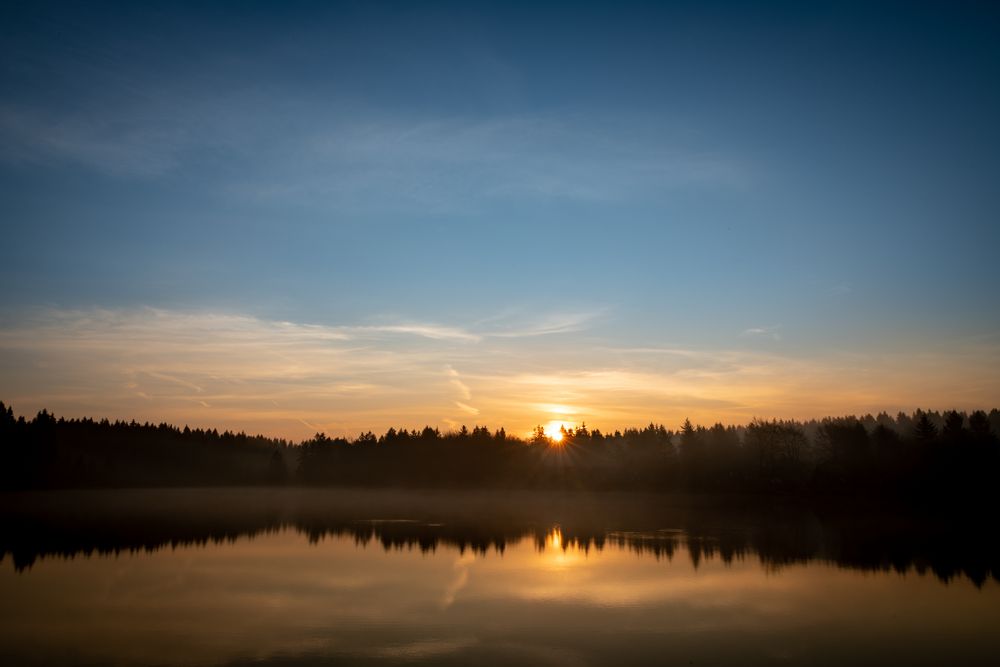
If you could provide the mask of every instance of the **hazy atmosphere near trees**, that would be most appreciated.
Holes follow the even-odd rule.
[[[869,496],[907,505],[950,505],[978,498],[993,502],[995,477],[1000,468],[1000,410],[898,413],[830,418],[805,422],[755,420],[746,425],[705,427],[686,420],[677,431],[655,424],[606,433],[583,426],[549,432],[539,425],[528,439],[478,425],[444,432],[429,426],[419,429],[391,428],[378,436],[369,430],[352,439],[331,438],[322,432],[300,443],[226,431],[183,428],[166,424],[58,418],[44,410],[28,421],[0,402],[0,432],[6,445],[3,488],[42,488],[244,485],[308,485],[397,486],[416,488],[493,488],[731,492],[788,495]]]
[[[102,2],[0,0],[0,660],[5,665],[317,666],[322,664],[535,665],[764,664],[995,665],[1000,651],[1000,539],[993,527],[1000,501],[1000,3],[975,0],[559,2],[294,0]]]

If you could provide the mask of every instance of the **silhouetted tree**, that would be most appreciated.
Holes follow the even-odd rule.
[[[805,474],[804,459],[807,443],[804,433],[792,424],[776,420],[770,421],[755,419],[747,426],[746,441],[747,448],[756,455],[758,481],[766,486],[773,487],[793,487],[802,482]]]
[[[931,441],[937,436],[938,430],[931,420],[929,414],[921,410],[918,410],[916,419],[914,423],[914,432],[918,441],[927,442]]]
[[[280,449],[276,447],[270,459],[268,473],[268,481],[273,484],[283,484],[287,481],[288,473],[284,458]]]

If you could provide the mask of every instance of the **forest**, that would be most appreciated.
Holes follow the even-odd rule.
[[[19,489],[274,485],[448,488],[555,489],[879,497],[942,504],[977,497],[990,498],[1000,463],[1000,410],[966,412],[917,410],[910,414],[831,417],[803,422],[755,419],[745,426],[697,426],[686,420],[676,432],[659,423],[605,433],[582,425],[551,438],[540,426],[529,439],[479,425],[444,433],[429,426],[421,429],[391,428],[380,436],[368,431],[351,440],[320,433],[301,443],[252,435],[138,422],[58,418],[44,409],[33,418],[16,417],[12,408],[0,402],[1,489]]]

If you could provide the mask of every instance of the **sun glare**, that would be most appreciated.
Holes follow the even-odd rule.
[[[546,434],[553,443],[558,444],[564,440],[565,432],[570,430],[573,426],[573,424],[569,422],[561,420],[552,420],[547,423],[544,428]]]

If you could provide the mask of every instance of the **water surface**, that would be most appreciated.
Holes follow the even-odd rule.
[[[315,664],[992,664],[1000,654],[1000,587],[982,554],[948,554],[948,545],[902,539],[909,527],[885,527],[897,554],[862,527],[862,538],[810,513],[766,508],[747,513],[698,503],[657,504],[650,497],[451,494],[210,490],[28,494],[5,498],[3,560],[0,564],[0,656],[6,664],[310,665]]]

